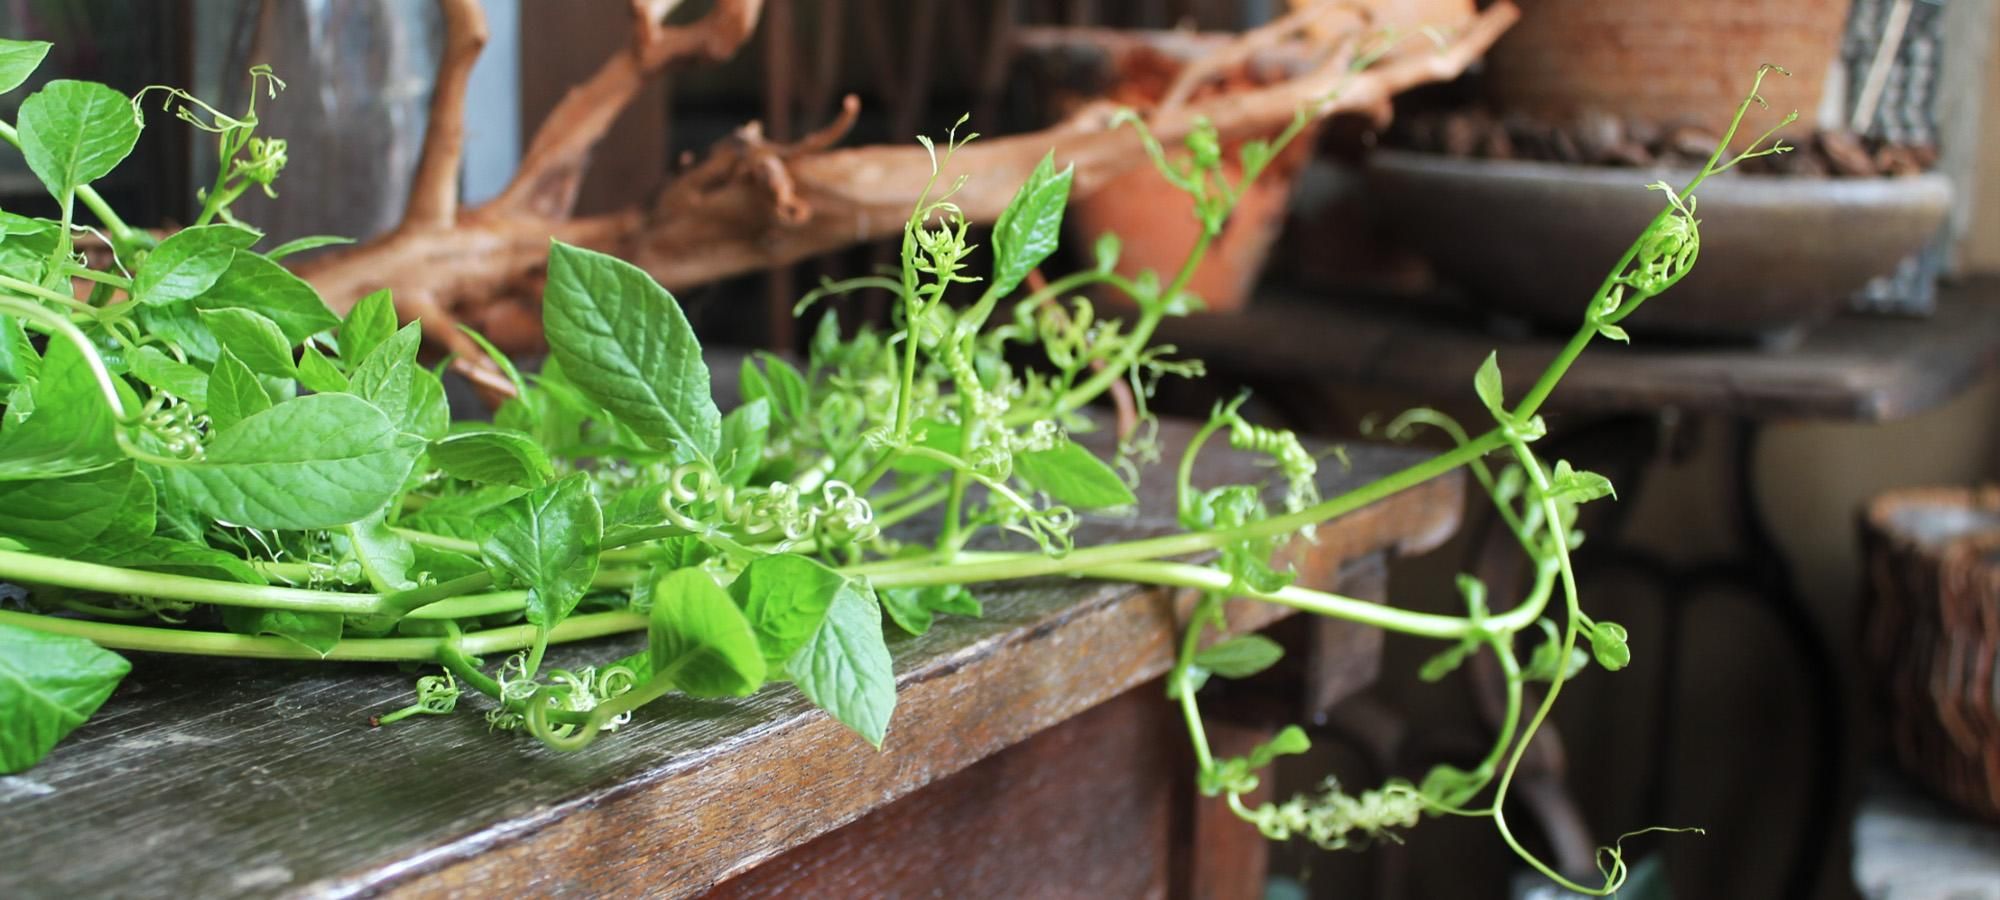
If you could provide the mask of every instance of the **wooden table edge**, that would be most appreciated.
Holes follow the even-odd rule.
[[[498,825],[485,827],[392,862],[297,886],[294,896],[422,895],[545,889],[571,877],[609,878],[658,896],[689,896],[709,888],[1101,703],[1163,675],[1172,666],[1176,624],[1194,598],[1192,592],[1107,584],[1096,596],[1032,623],[898,672],[897,717],[882,751],[876,752],[816,709],[737,735],[725,749],[731,758],[705,757],[695,764],[670,759],[645,774]],[[1318,541],[1292,540],[1285,552],[1304,584],[1330,587],[1344,564],[1375,554],[1406,555],[1433,549],[1457,529],[1463,505],[1463,479],[1454,472],[1363,508],[1320,529]],[[1292,613],[1276,605],[1238,600],[1228,605],[1232,633],[1260,630]],[[1067,649],[1088,649],[1082,662],[1055,679],[1039,661]],[[750,814],[712,822],[703,809],[747,810]],[[744,778],[741,764],[762,765],[761,778]],[[726,793],[739,795],[726,805],[713,802]]]

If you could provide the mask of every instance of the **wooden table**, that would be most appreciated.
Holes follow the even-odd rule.
[[[1262,840],[1196,797],[1186,739],[1158,679],[1171,665],[1177,620],[1192,598],[1155,588],[1044,578],[981,588],[984,619],[944,619],[924,637],[892,640],[900,700],[884,749],[878,753],[783,685],[739,701],[664,700],[580,754],[559,754],[516,735],[489,733],[472,698],[458,714],[369,729],[367,719],[410,702],[410,676],[382,666],[253,663],[136,655],[134,671],[102,711],[35,770],[0,780],[0,897],[468,894],[500,896],[549,893],[756,896],[1259,896]],[[1303,581],[1379,597],[1384,557],[1432,548],[1456,527],[1463,495],[1457,477],[1436,480],[1319,528],[1317,543],[1292,542]],[[1304,662],[1324,703],[1372,680],[1379,635],[1356,627],[1320,627]],[[1169,470],[1153,466],[1137,518],[1089,520],[1079,544],[1171,529]],[[1350,449],[1351,471],[1329,466],[1326,490],[1338,490],[1416,461],[1412,451],[1364,446]],[[1206,454],[1201,482],[1267,477],[1240,454]],[[1237,603],[1229,610],[1235,630],[1263,629],[1287,614],[1277,607]],[[641,645],[635,637],[588,647],[589,659],[612,659]],[[1175,424],[1164,433],[1170,462],[1189,430]],[[566,648],[551,653],[554,665],[586,656]]]
[[[1851,676],[1841,666],[1843,640],[1829,634],[1799,590],[1757,501],[1755,453],[1763,426],[1785,420],[1891,421],[1937,407],[2000,366],[2000,278],[1944,288],[1936,315],[1921,320],[1848,315],[1812,330],[1789,348],[1676,344],[1644,337],[1643,311],[1630,323],[1639,340],[1629,347],[1599,340],[1578,360],[1544,408],[1551,427],[1549,458],[1567,458],[1611,475],[1625,503],[1600,506],[1581,560],[1617,565],[1654,580],[1684,610],[1697,585],[1720,582],[1746,587],[1783,626],[1807,669],[1818,751],[1807,760],[1810,784],[1787,896],[1811,896],[1826,857],[1843,842],[1842,812],[1855,794],[1847,706]],[[1265,396],[1290,397],[1295,426],[1330,431],[1368,409],[1399,409],[1411,404],[1438,405],[1475,424],[1483,414],[1471,393],[1474,371],[1496,349],[1515,396],[1555,357],[1567,335],[1497,334],[1482,317],[1448,307],[1418,303],[1344,302],[1298,293],[1273,292],[1239,315],[1170,321],[1157,338],[1207,362],[1216,381],[1249,381]],[[1623,514],[1643,487],[1645,472],[1676,426],[1713,420],[1728,428],[1731,447],[1724,478],[1738,532],[1737,551],[1725,559],[1678,566],[1617,539]],[[1658,641],[1669,671],[1656,698],[1655,746],[1665,746],[1667,717],[1679,702],[1671,667],[1678,664],[1682,615],[1670,614]],[[1662,813],[1669,795],[1670,771],[1648,778],[1648,808]],[[1591,871],[1588,843],[1570,849],[1580,871]],[[1509,583],[1506,576],[1480,566],[1489,583]],[[1358,392],[1366,408],[1342,408]],[[1513,560],[1512,551],[1480,556]],[[1651,303],[1673,303],[1671,292]],[[1501,545],[1512,540],[1488,530]]]

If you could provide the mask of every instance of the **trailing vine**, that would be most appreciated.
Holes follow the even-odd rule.
[[[0,126],[61,207],[55,221],[0,214],[0,504],[29,513],[0,520],[0,578],[27,588],[22,604],[1,611],[0,767],[29,768],[103,702],[130,666],[112,650],[295,659],[395,661],[423,666],[412,704],[374,719],[384,727],[477,707],[492,726],[579,751],[669,694],[714,698],[794,688],[879,747],[897,699],[883,624],[920,634],[940,616],[980,614],[976,585],[1055,573],[1199,590],[1168,684],[1198,759],[1196,783],[1265,835],[1337,848],[1366,845],[1440,814],[1489,817],[1504,843],[1565,887],[1599,895],[1619,889],[1627,868],[1614,843],[1597,884],[1569,881],[1523,848],[1503,814],[1520,759],[1566,684],[1590,662],[1614,671],[1630,662],[1624,627],[1585,613],[1572,564],[1577,506],[1612,495],[1605,478],[1536,456],[1541,406],[1593,338],[1630,339],[1618,323],[1685,275],[1700,253],[1695,189],[1746,158],[1785,150],[1769,134],[1728,155],[1755,88],[1707,165],[1668,199],[1586,305],[1579,333],[1526,391],[1510,401],[1494,357],[1473,378],[1492,425],[1471,430],[1429,409],[1390,423],[1391,438],[1432,427],[1454,442],[1444,453],[1332,497],[1319,493],[1319,459],[1296,435],[1246,420],[1239,399],[1216,407],[1177,461],[1175,534],[1079,545],[1081,517],[1136,504],[1133,486],[1161,453],[1148,397],[1162,378],[1200,376],[1200,365],[1150,341],[1162,320],[1200,308],[1189,280],[1247,186],[1311,118],[1237,151],[1242,178],[1225,179],[1222,137],[1205,123],[1170,153],[1135,114],[1119,117],[1173,185],[1192,196],[1203,234],[1176,272],[1118,275],[1116,236],[1097,240],[1092,267],[1042,283],[1030,277],[1055,251],[1072,176],[1046,157],[989,233],[991,268],[975,273],[975,236],[937,174],[974,136],[953,128],[930,152],[934,176],[905,224],[897,272],[825,284],[804,299],[882,290],[895,301],[890,326],[847,332],[823,317],[802,368],[774,355],[745,360],[738,408],[718,409],[698,341],[673,296],[635,267],[590,250],[552,244],[543,307],[551,357],[530,374],[485,345],[518,393],[486,423],[452,422],[437,375],[417,362],[419,326],[399,324],[386,291],[338,316],[275,260],[330,237],[270,247],[230,207],[246,189],[272,190],[290,148],[260,133],[254,105],[230,117],[177,90],[158,89],[178,118],[217,136],[221,161],[195,225],[158,241],[126,225],[90,187],[132,150],[143,124],[138,102],[102,85],[55,81],[25,99],[17,124]],[[1297,727],[1243,757],[1214,757],[1198,705],[1207,680],[1255,675],[1282,653],[1268,638],[1227,635],[1223,598],[1243,596],[1443,643],[1419,674],[1433,680],[1488,652],[1506,676],[1507,717],[1481,763],[1354,791],[1332,779],[1316,792],[1253,807],[1244,801],[1276,758],[1308,749]],[[1463,578],[1464,615],[1425,614],[1310,589],[1272,562],[1282,545],[1341,515],[1459,468],[1469,468],[1534,566],[1534,583],[1504,610],[1488,602],[1489,586]],[[1132,385],[1140,422],[1108,463],[1074,439],[1097,424],[1086,409],[1117,383]],[[1280,484],[1195,485],[1196,454],[1221,445],[1268,460]],[[547,646],[643,630],[643,652],[587,665],[544,665]],[[22,85],[48,45],[0,41],[0,91]],[[115,252],[102,270],[75,251],[80,201]],[[1139,313],[1126,322],[1097,315],[1086,289],[1123,293]],[[268,100],[283,84],[263,68],[250,76]],[[1547,684],[1538,705],[1524,710],[1526,682]],[[1040,349],[1042,366],[1013,362],[1025,348]]]

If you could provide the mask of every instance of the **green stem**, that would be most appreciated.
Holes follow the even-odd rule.
[[[412,543],[440,550],[475,557],[482,553],[477,542],[433,534],[401,527],[391,527],[391,532]]]
[[[60,305],[80,315],[94,318],[99,310],[88,303],[66,294],[23,280],[0,274],[0,286],[15,291]]]
[[[1575,361],[1597,334],[1597,326],[1588,320],[1569,341],[1558,355],[1545,370],[1529,392],[1522,400],[1513,413],[1515,421],[1525,422],[1537,412]],[[1628,264],[1637,245],[1632,250],[1628,250],[1627,256],[1613,272],[1612,278]],[[1610,287],[1610,281],[1607,277],[1607,282],[1600,290],[1599,297],[1592,300],[1592,309],[1596,308],[1597,302]]]
[[[1182,533],[1082,548],[1059,558],[1032,552],[996,554],[980,562],[940,565],[933,558],[873,564],[846,569],[848,574],[865,574],[879,587],[989,582],[1047,575],[1070,574],[1112,564],[1179,556],[1213,550],[1237,541],[1284,534],[1340,516],[1450,472],[1506,443],[1500,432],[1492,430],[1469,443],[1302,510],[1224,530]]]
[[[41,584],[118,595],[132,595],[210,603],[219,605],[363,615],[380,612],[378,594],[347,593],[239,583],[122,568],[0,549],[0,578],[32,584]]]
[[[85,638],[107,648],[181,654],[293,660],[442,662],[440,651],[447,641],[437,638],[345,638],[324,656],[286,638],[115,624],[0,610],[0,622],[45,632]],[[578,641],[645,629],[648,620],[642,615],[626,612],[604,612],[570,617],[550,631],[549,640],[557,643]],[[477,656],[523,649],[533,644],[534,626],[518,625],[465,634],[460,647]]]
[[[1205,565],[1162,561],[1105,564],[1074,573],[1078,577],[1161,585],[1240,595],[1306,612],[1414,636],[1444,640],[1458,639],[1483,633],[1510,634],[1532,625],[1541,616],[1552,593],[1555,570],[1552,565],[1538,569],[1536,587],[1514,608],[1505,613],[1475,621],[1465,617],[1410,611],[1292,584],[1271,593],[1252,592],[1237,584],[1229,574]],[[981,559],[985,554],[962,554],[969,562]],[[879,586],[882,579],[870,579]]]
[[[114,212],[106,201],[91,186],[86,185],[76,188],[76,197],[82,201],[100,221],[109,233],[115,245],[126,245],[134,242],[138,234]],[[19,149],[21,144],[14,124],[0,121],[0,138]]]
[[[954,468],[951,474],[942,526],[936,547],[939,552],[949,555],[964,546],[961,536],[963,505],[971,477],[966,470]],[[976,422],[974,416],[974,386],[959,391],[960,401],[960,431],[957,451],[960,459],[966,458],[970,453]]]
[[[68,276],[82,279],[128,291],[133,287],[130,279],[110,273],[80,266],[71,265],[65,267],[64,274]]]
[[[480,571],[453,579],[381,595],[376,605],[380,612],[395,615],[404,615],[446,599],[472,593],[493,584],[494,578],[490,571]]]
[[[82,356],[114,416],[121,423],[131,421],[117,388],[117,383],[89,338],[67,319],[39,305],[10,297],[0,296],[0,314],[12,315],[39,325],[71,342]]]
[[[1218,594],[1205,591],[1192,611],[1184,630],[1174,669],[1170,676],[1177,687],[1175,692],[1196,757],[1199,771],[1205,775],[1214,769],[1212,749],[1207,738],[1189,672],[1198,649],[1200,636],[1212,618],[1217,617],[1219,612]]]
[[[1492,806],[1493,820],[1503,840],[1523,861],[1566,889],[1593,896],[1611,895],[1622,885],[1622,872],[1607,873],[1605,885],[1589,888],[1567,878],[1521,845],[1506,822],[1505,801],[1520,763],[1537,732],[1550,714],[1566,680],[1563,666],[1559,666],[1544,697],[1525,728],[1501,775]],[[1582,620],[1578,589],[1568,550],[1568,540],[1557,503],[1548,495],[1549,483],[1540,465],[1524,442],[1513,441],[1514,452],[1542,497],[1544,524],[1558,562],[1568,615],[1559,660],[1566,662],[1574,652]]]

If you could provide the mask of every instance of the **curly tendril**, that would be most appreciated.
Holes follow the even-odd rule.
[[[1316,458],[1308,451],[1295,433],[1289,430],[1258,426],[1234,414],[1232,409],[1230,425],[1230,445],[1240,451],[1260,453],[1271,457],[1288,483],[1285,504],[1288,512],[1307,508],[1320,500],[1316,479],[1318,466]]]
[[[439,675],[427,676],[418,679],[415,688],[417,699],[414,704],[373,719],[370,724],[377,726],[390,724],[415,715],[444,715],[453,712],[461,695],[461,690],[448,670]]]
[[[659,505],[674,523],[701,532],[710,532],[724,524],[749,537],[780,535],[787,542],[821,538],[844,542],[867,542],[880,536],[871,504],[844,481],[828,479],[810,492],[788,482],[775,482],[765,488],[738,488],[723,481],[710,463],[696,462],[681,465],[671,472]],[[708,507],[707,515],[694,507]]]

